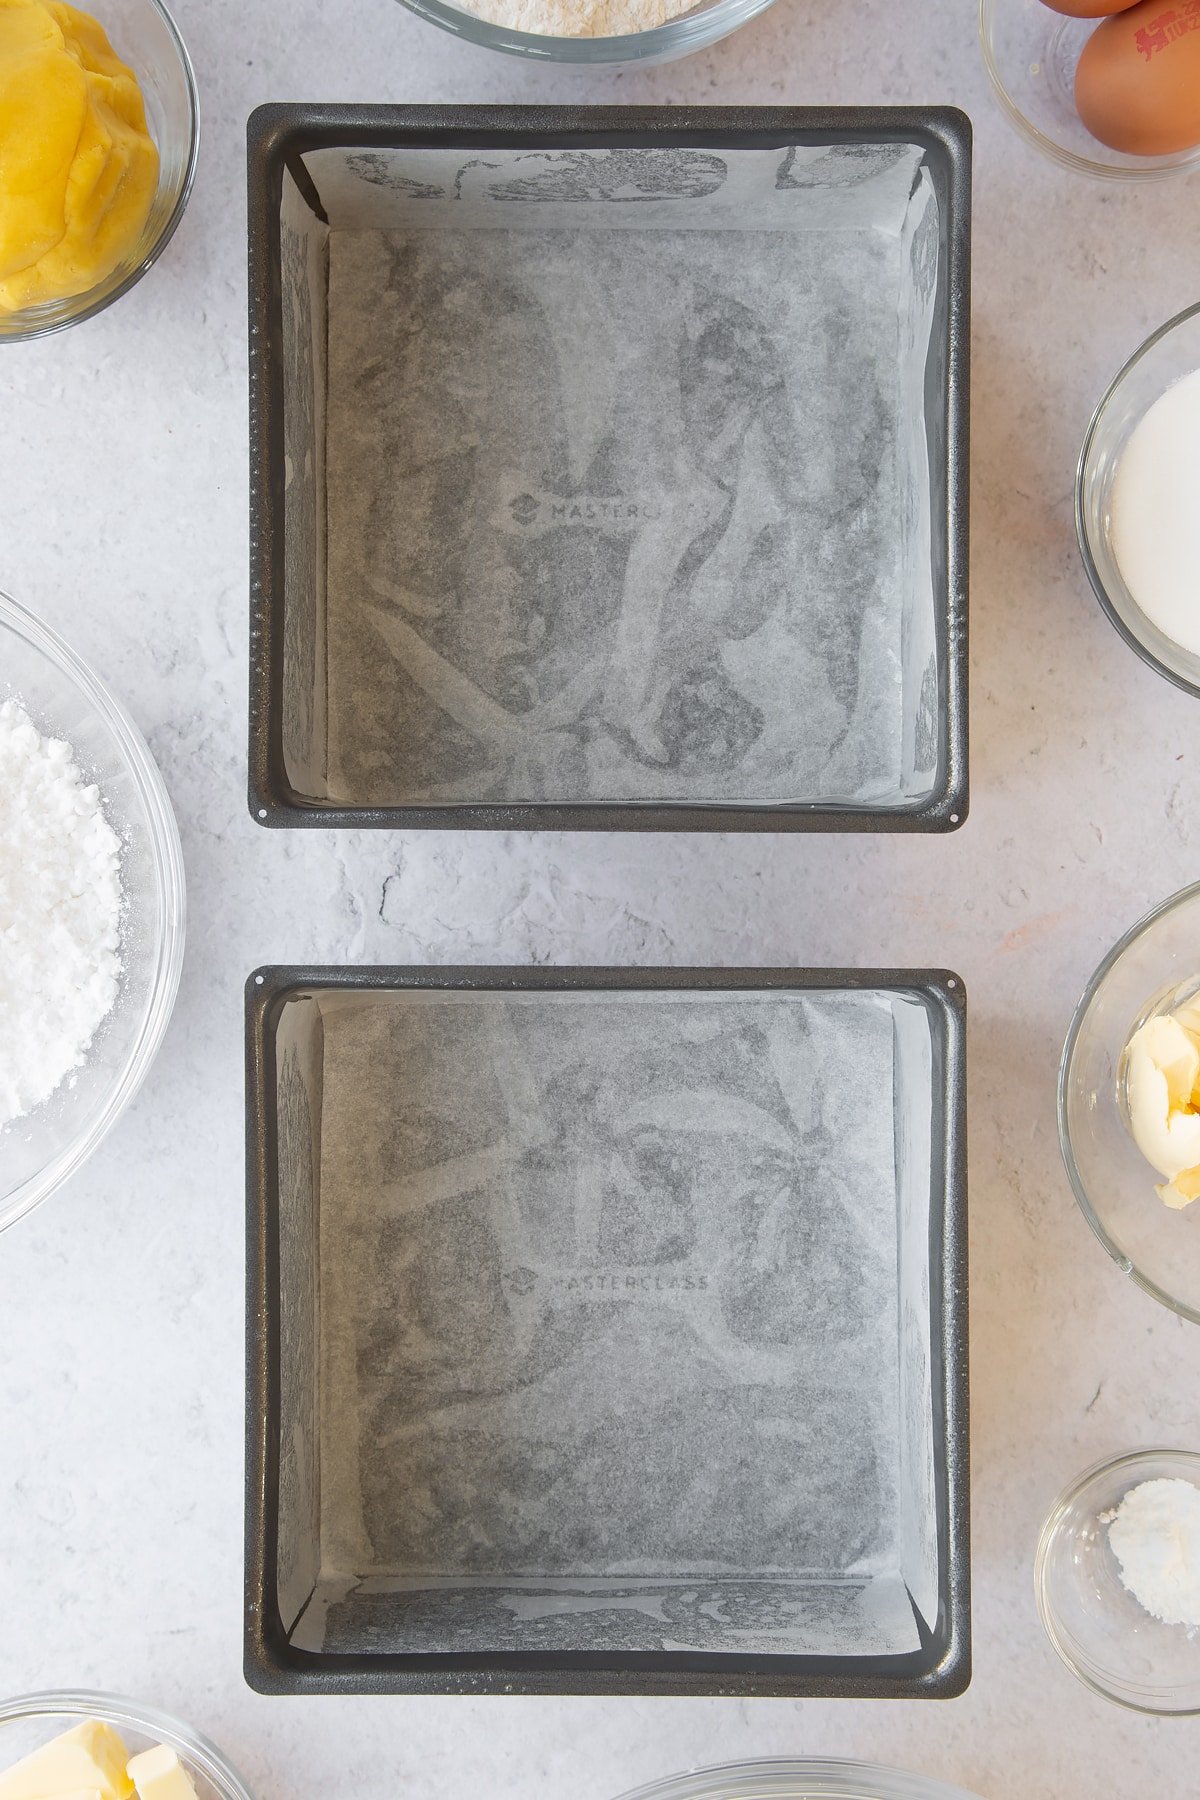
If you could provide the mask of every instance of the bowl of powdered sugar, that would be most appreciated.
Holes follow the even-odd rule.
[[[550,61],[604,65],[665,62],[701,49],[726,36],[774,4],[774,0],[401,0],[414,14],[464,39],[499,51]]]
[[[1035,1585],[1042,1622],[1055,1649],[1073,1672],[1093,1690],[1132,1709],[1158,1714],[1200,1714],[1200,1454],[1177,1449],[1126,1453],[1087,1470],[1055,1504],[1042,1531],[1035,1563]]]
[[[178,833],[160,775],[138,731],[117,701],[57,636],[14,601],[0,594],[0,1230],[26,1213],[71,1174],[99,1143],[139,1088],[166,1029],[178,984],[184,936],[184,885]]]

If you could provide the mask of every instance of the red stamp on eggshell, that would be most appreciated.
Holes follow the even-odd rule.
[[[1151,23],[1138,29],[1134,40],[1136,49],[1149,62],[1155,54],[1166,50],[1174,42],[1193,31],[1200,30],[1200,0],[1184,0],[1182,5],[1162,13]]]

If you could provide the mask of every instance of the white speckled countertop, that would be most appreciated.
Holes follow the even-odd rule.
[[[1089,1695],[1058,1663],[1038,1628],[1029,1572],[1038,1523],[1057,1489],[1093,1458],[1131,1445],[1197,1443],[1196,1332],[1121,1279],[1079,1217],[1060,1165],[1054,1127],[1055,1062],[1075,997],[1103,950],[1149,905],[1200,873],[1194,812],[1197,707],[1135,660],[1094,604],[1074,551],[1072,468],[1093,401],[1146,331],[1197,297],[1196,178],[1127,191],[1069,178],[1017,143],[985,91],[969,0],[788,0],[708,54],[642,74],[582,76],[488,56],[418,23],[392,1],[179,0],[177,16],[197,65],[205,124],[199,176],[187,217],[161,266],[111,312],[68,335],[0,354],[0,583],[62,630],[125,697],[159,758],[180,819],[190,888],[189,948],[174,1025],[135,1108],[79,1177],[0,1243],[0,1691],[93,1683],[167,1706],[218,1738],[261,1799],[600,1800],[685,1765],[769,1753],[860,1755],[939,1775],[995,1800],[1194,1795],[1200,1724],[1138,1718]],[[975,1681],[963,1700],[909,1704],[491,1699],[278,1701],[253,1696],[242,1681],[242,983],[260,960],[948,963],[970,989]],[[244,119],[256,102],[283,98],[367,101],[957,102],[976,120],[972,818],[946,838],[393,836],[262,832],[246,814],[244,761],[247,632]]]

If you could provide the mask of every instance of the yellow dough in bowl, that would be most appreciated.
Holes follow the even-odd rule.
[[[0,0],[0,308],[14,310],[83,293],[100,283],[137,244],[155,197],[159,155],[147,127],[142,95],[135,74],[116,56],[101,25],[92,16],[58,0]]]

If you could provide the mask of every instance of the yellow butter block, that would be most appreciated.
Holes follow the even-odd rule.
[[[86,1720],[0,1773],[0,1800],[84,1800],[129,1800],[135,1785],[127,1773],[128,1748],[115,1729],[100,1720]]]
[[[158,1745],[133,1757],[128,1764],[128,1774],[134,1783],[140,1800],[196,1800],[196,1791],[188,1773],[174,1751],[167,1745]]]

